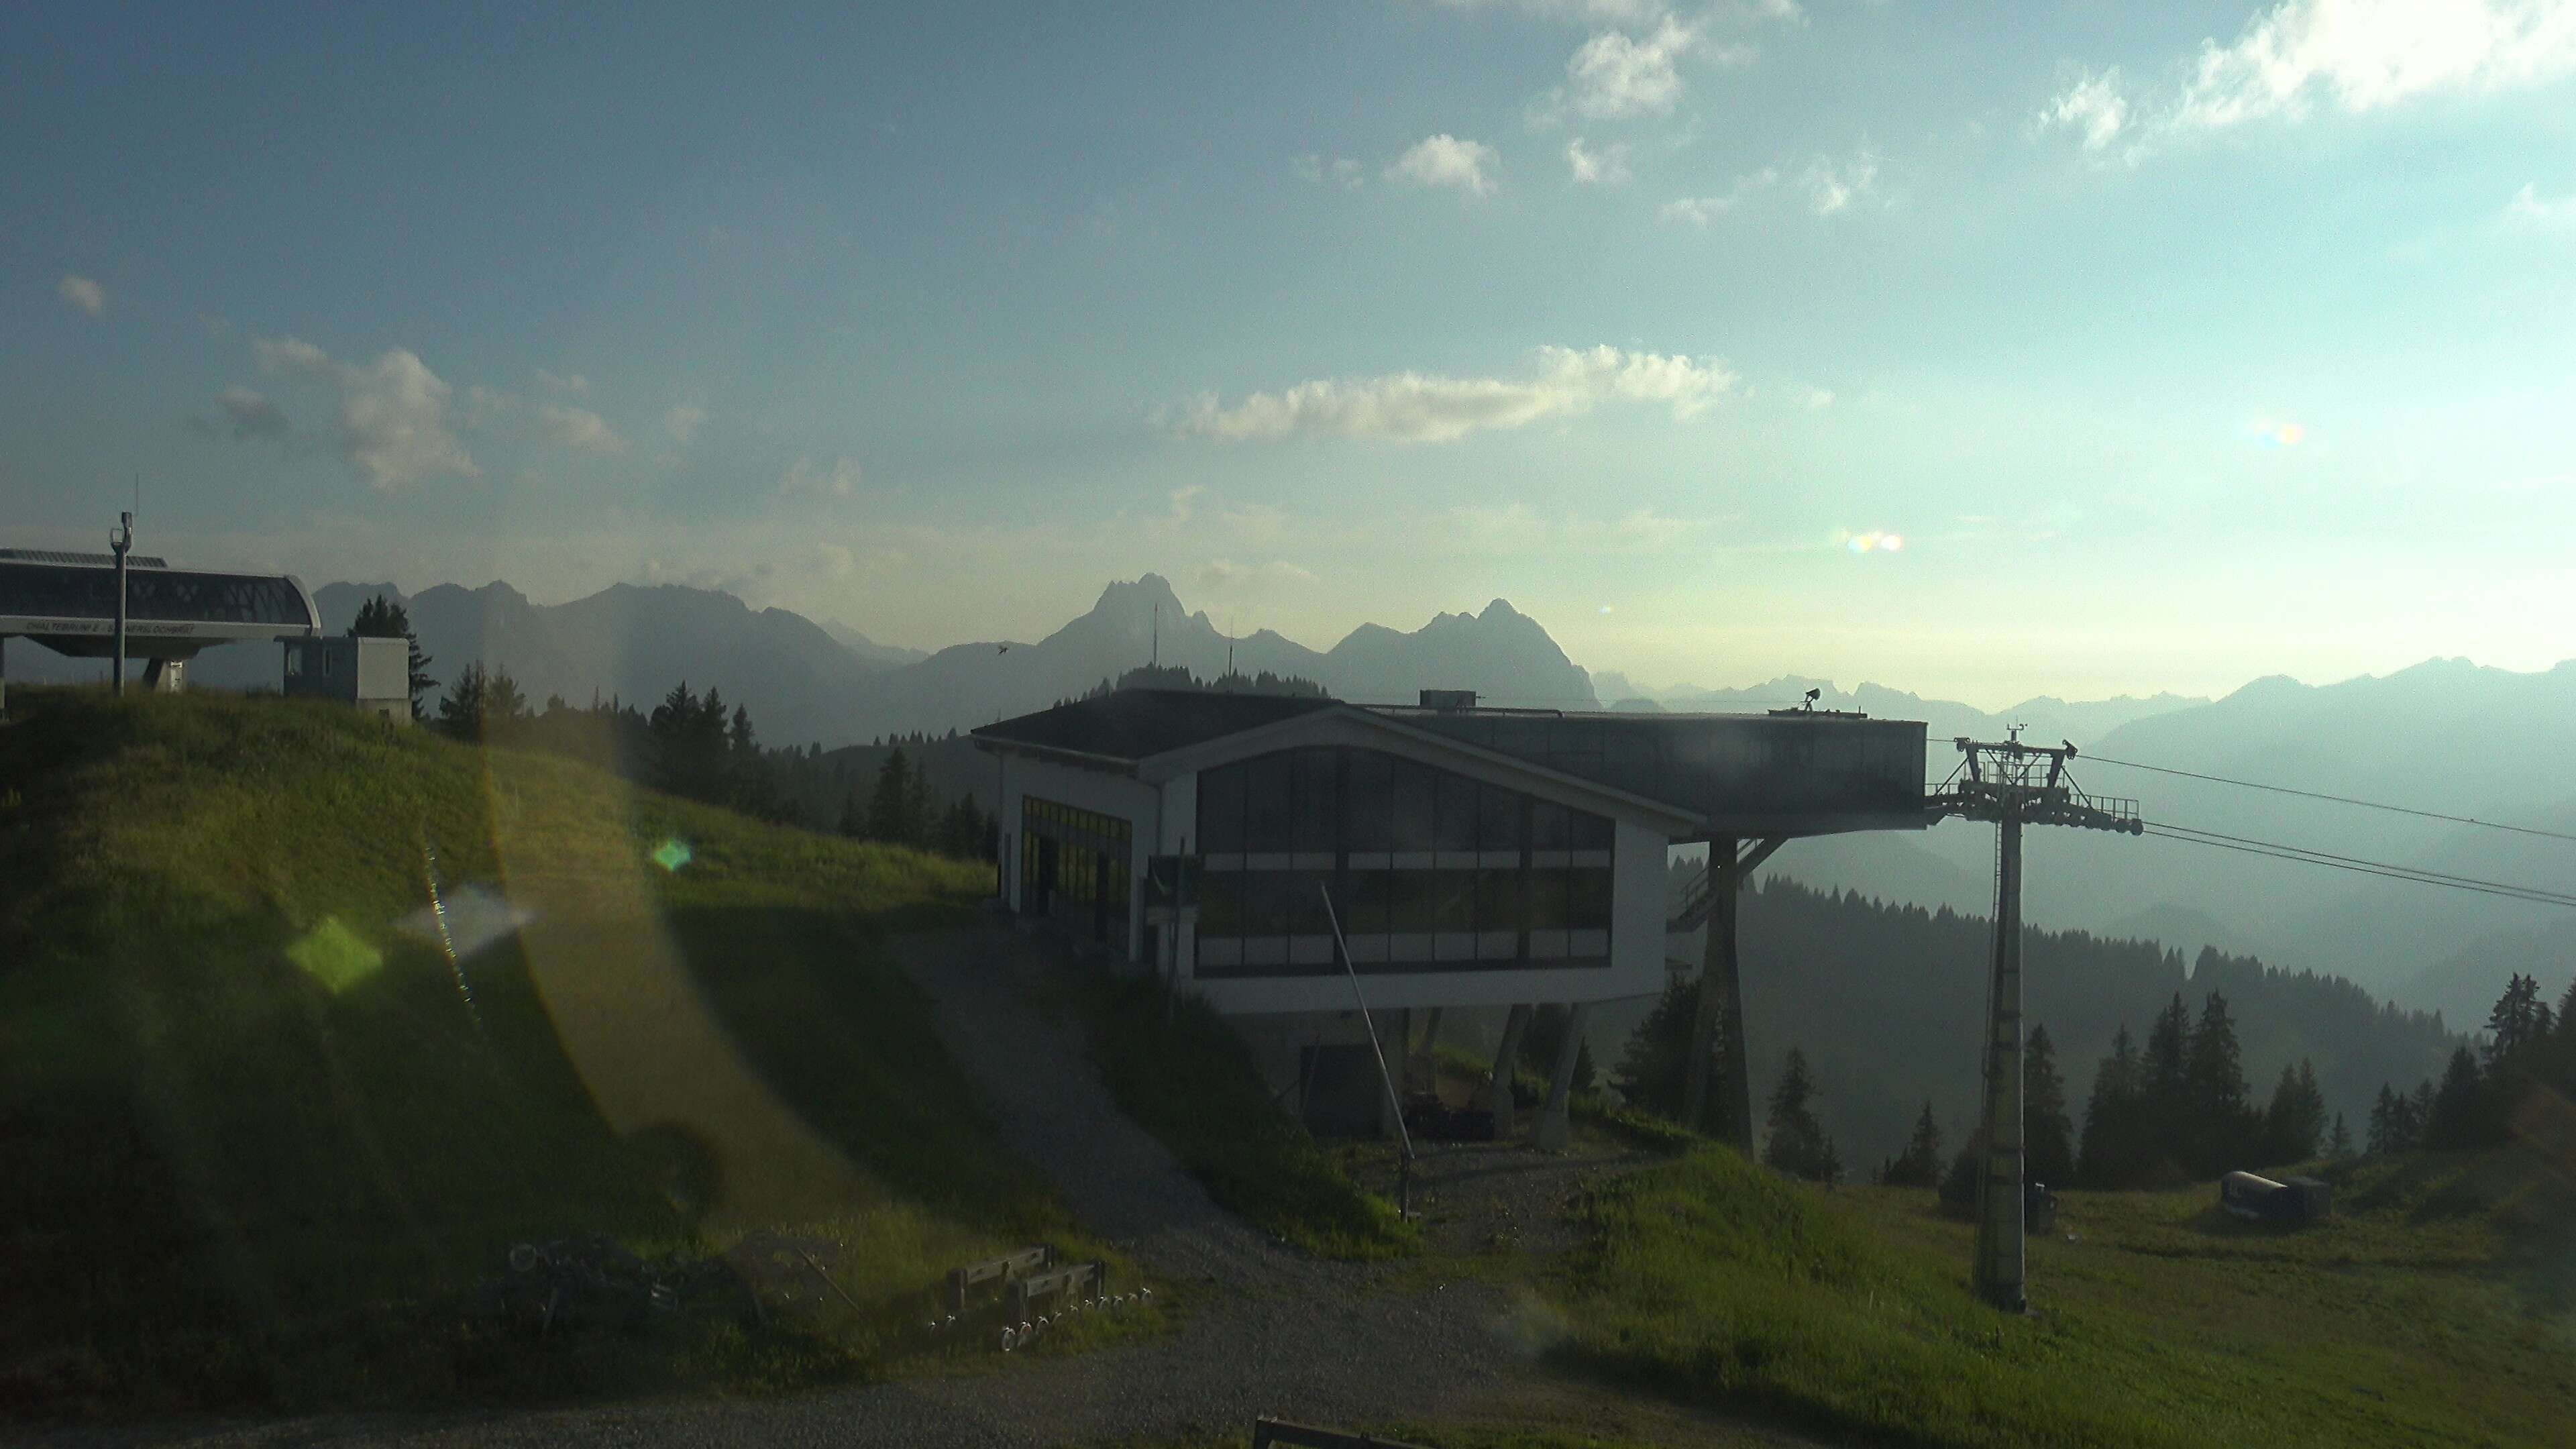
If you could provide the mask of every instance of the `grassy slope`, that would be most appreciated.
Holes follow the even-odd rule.
[[[774,828],[647,793],[560,758],[474,750],[323,707],[211,696],[134,700],[19,690],[0,744],[0,1113],[11,1168],[0,1183],[0,1404],[164,1408],[420,1399],[653,1382],[788,1383],[857,1372],[893,1351],[938,1270],[992,1247],[1040,1238],[1085,1246],[1053,1198],[1000,1151],[927,1027],[926,1006],[872,950],[875,931],[962,912],[990,880],[984,869]],[[641,1249],[719,1247],[748,1227],[811,1223],[851,1245],[838,1277],[866,1307],[786,1333],[612,1350],[503,1342],[455,1312],[458,1296],[512,1239],[605,1231]],[[536,920],[464,962],[465,990],[438,949],[397,926],[425,904],[424,838],[448,883],[494,882]],[[674,873],[645,862],[669,838],[689,841],[695,859]]]
[[[1124,1111],[1164,1143],[1222,1207],[1287,1240],[1323,1256],[1365,1259],[1398,1256],[1419,1247],[1419,1234],[1398,1218],[1393,1202],[1360,1189],[1342,1163],[1274,1103],[1238,1037],[1202,1002],[1170,1005],[1152,982],[1117,984],[1104,981],[1084,987],[1082,999],[1105,1082]]]
[[[2171,1193],[2067,1194],[2058,1237],[2031,1245],[2032,1317],[2009,1320],[1978,1305],[1964,1283],[1972,1229],[1932,1213],[1922,1193],[1860,1188],[1828,1193],[1785,1182],[1710,1148],[1599,1187],[1583,1210],[1596,1241],[1556,1284],[1573,1322],[1563,1356],[1584,1368],[1682,1400],[1745,1408],[1821,1431],[1919,1443],[2031,1445],[2561,1443],[2576,1411],[2569,1319],[2553,1288],[2524,1267],[2535,1200],[2560,1192],[2536,1159],[2442,1158],[2343,1169],[2343,1216],[2322,1227],[2286,1234],[2218,1216],[2206,1187]],[[2540,1219],[2564,1223],[2564,1197]]]

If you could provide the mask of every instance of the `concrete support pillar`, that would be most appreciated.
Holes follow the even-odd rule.
[[[1421,1064],[1422,1080],[1427,1087],[1436,1090],[1438,1079],[1437,1059],[1435,1050],[1442,1022],[1443,1008],[1434,1007],[1427,1010],[1425,1025],[1421,1035],[1417,1057]]]
[[[1480,1105],[1488,1106],[1493,1114],[1496,1140],[1507,1140],[1516,1134],[1516,1110],[1511,1084],[1516,1071],[1520,1046],[1533,1011],[1531,1006],[1524,1004],[1510,1007],[1493,1063],[1491,1074],[1479,1093]]]
[[[1565,1033],[1554,1066],[1549,1095],[1539,1114],[1533,1133],[1533,1144],[1545,1150],[1563,1150],[1570,1137],[1569,1101],[1573,1078],[1587,1023],[1589,1003],[1576,1003],[1570,1007]]]
[[[1409,1008],[1375,1013],[1376,1028],[1379,1034],[1378,1050],[1388,1070],[1380,1096],[1378,1133],[1381,1138],[1393,1140],[1401,1137],[1401,1096],[1408,1074],[1407,1058],[1411,1036],[1411,1012]]]

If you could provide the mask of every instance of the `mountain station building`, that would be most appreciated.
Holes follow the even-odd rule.
[[[1855,830],[1924,828],[1925,725],[1806,710],[1753,715],[1584,713],[1476,708],[1472,693],[1424,690],[1419,706],[1366,706],[1318,697],[1129,688],[976,729],[976,745],[995,757],[1000,805],[1002,903],[1205,1002],[1240,1028],[1283,1101],[1293,1088],[1317,1130],[1361,1130],[1384,1103],[1359,1009],[1363,1001],[1382,1038],[1423,1010],[1509,1008],[1496,1077],[1508,1083],[1512,1052],[1534,1006],[1563,1005],[1576,1014],[1539,1133],[1562,1132],[1564,1087],[1585,1007],[1658,994],[1665,983],[1670,849],[1681,844],[1755,842]]]

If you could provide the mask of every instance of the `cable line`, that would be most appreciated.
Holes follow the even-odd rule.
[[[2405,872],[2409,874],[2477,886],[2497,886],[2544,895],[2562,896],[2576,903],[2576,893],[2561,892],[2553,888],[2495,881],[2435,870],[2341,855],[2312,848],[2252,839],[2165,822],[2154,823],[2166,832],[2177,832],[2220,842],[2288,851],[2326,861]]]
[[[2087,763],[2095,762],[2324,801],[2568,842],[2576,842],[2576,834],[2521,826],[2355,798],[2256,782],[2088,754],[2081,757]]]
[[[2145,834],[2157,838],[2414,883],[2486,894],[2532,903],[2576,909],[2576,896],[2502,882],[2486,881],[2382,863],[2356,860],[2269,842],[2241,842],[2235,837],[2221,837],[2148,823]]]

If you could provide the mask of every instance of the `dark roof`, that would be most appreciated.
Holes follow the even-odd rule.
[[[115,560],[113,553],[90,553],[60,550],[0,548],[0,561],[12,561],[113,567]],[[127,561],[130,568],[168,568],[166,560],[157,556],[129,554]]]
[[[125,588],[129,619],[148,622],[271,625],[308,631],[320,625],[305,594],[286,576],[183,570],[148,569],[129,572]],[[116,582],[112,570],[88,565],[31,561],[22,557],[0,557],[0,617],[109,619],[116,613]]]
[[[1163,689],[1123,689],[1099,698],[1078,701],[981,727],[972,732],[977,739],[1133,761],[1338,706],[1340,701],[1316,696],[1288,696]]]

